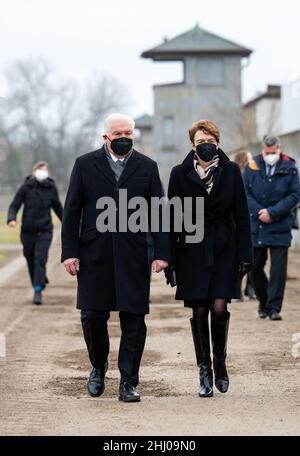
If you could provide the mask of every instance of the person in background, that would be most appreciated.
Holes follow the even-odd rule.
[[[51,214],[51,209],[53,209],[59,219],[62,220],[63,212],[63,208],[59,198],[58,191],[54,180],[49,175],[49,171],[48,164],[44,161],[40,161],[33,166],[31,175],[27,177],[24,182],[18,190],[8,210],[7,223],[11,228],[15,228],[17,224],[17,213],[23,204],[23,209],[21,231],[20,238],[23,245],[23,252],[26,259],[29,273],[34,292],[33,303],[37,305],[42,305],[42,292],[49,282],[46,275],[46,265],[53,234],[53,226]]]
[[[252,155],[250,151],[248,151],[244,150],[246,151],[241,151],[235,154],[233,161],[238,164],[240,169],[241,173],[243,172],[246,166],[252,159]]]
[[[255,292],[259,301],[258,314],[261,319],[268,317],[274,321],[283,319],[280,314],[282,309],[287,273],[288,249],[291,244],[294,219],[292,211],[298,205],[300,198],[300,190],[299,175],[294,161],[281,152],[280,138],[268,135],[264,137],[261,155],[256,155],[243,172],[243,176],[250,214],[252,237],[254,248],[254,262],[251,277]],[[271,264],[269,280],[264,271],[268,255],[269,251]]]
[[[292,229],[295,230],[299,230],[299,222],[298,218],[299,202],[292,210],[293,220],[293,224]],[[287,281],[291,280],[295,280],[297,279],[297,275],[293,273],[288,270],[287,273],[286,279]],[[295,159],[289,156],[288,156],[281,151],[282,155],[290,160],[295,164],[297,164],[296,163]]]
[[[241,172],[242,173],[247,165],[252,159],[252,155],[250,151],[241,151],[236,154],[233,160],[234,162],[238,164]],[[249,297],[250,300],[254,300],[256,298],[254,290],[253,285],[251,282],[250,274],[247,274],[246,279],[246,284],[244,292],[244,295]],[[241,301],[243,301],[243,295],[241,291]]]

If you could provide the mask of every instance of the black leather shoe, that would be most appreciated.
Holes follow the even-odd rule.
[[[259,306],[258,310],[258,314],[260,319],[265,319],[267,316],[267,312],[265,308],[261,306]]]
[[[122,382],[120,383],[119,392],[119,400],[125,402],[140,402],[141,399],[139,394],[134,386],[127,382]]]
[[[89,393],[92,397],[97,397],[101,396],[104,392],[105,388],[105,373],[107,369],[103,372],[103,370],[99,369],[97,369],[93,367],[89,377],[89,379],[87,383],[87,389]]]
[[[42,293],[40,292],[35,291],[34,293],[33,302],[33,303],[37,305],[41,305],[42,303]]]
[[[269,315],[270,320],[275,321],[281,321],[282,319],[282,318],[277,311],[272,311]]]

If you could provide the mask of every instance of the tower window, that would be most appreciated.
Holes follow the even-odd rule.
[[[162,144],[163,148],[173,148],[174,146],[174,117],[169,115],[163,117],[162,134],[163,132],[162,139]]]
[[[222,58],[201,58],[198,62],[198,67],[197,71],[198,77],[198,85],[224,85],[224,62]]]

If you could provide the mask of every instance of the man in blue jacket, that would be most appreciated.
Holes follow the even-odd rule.
[[[243,177],[249,206],[254,254],[254,262],[251,275],[256,295],[259,301],[259,317],[265,319],[268,315],[271,320],[281,320],[280,314],[283,300],[286,280],[288,255],[288,249],[291,245],[293,220],[292,210],[300,201],[300,187],[298,170],[295,165],[295,161],[285,155],[281,151],[279,138],[272,136],[265,136],[263,142],[263,149],[261,154],[254,157],[244,170]],[[269,249],[270,253],[270,275],[268,279],[264,271]]]

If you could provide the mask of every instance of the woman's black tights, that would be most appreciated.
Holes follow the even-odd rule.
[[[216,320],[222,321],[226,321],[228,315],[227,306],[227,301],[223,298],[215,298],[209,303],[210,305],[195,306],[193,309],[193,318],[203,318],[208,316],[209,310],[211,311],[212,317]]]

